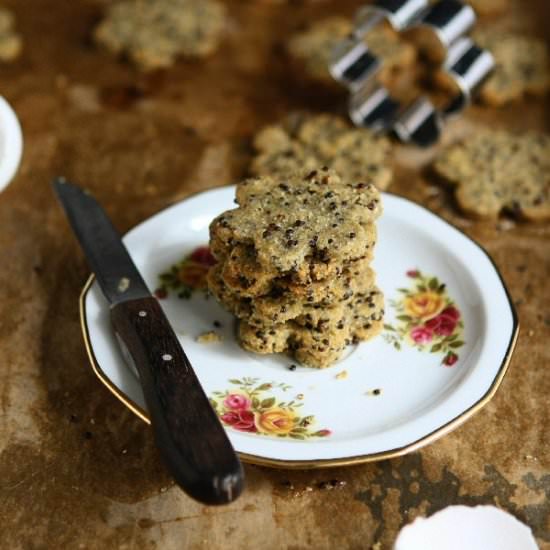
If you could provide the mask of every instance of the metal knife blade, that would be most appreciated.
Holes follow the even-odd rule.
[[[82,189],[69,183],[64,178],[59,178],[54,181],[54,189],[64,209],[72,227],[85,253],[88,262],[94,273],[103,293],[109,302],[113,305],[123,301],[151,296],[150,292],[133,262],[118,233],[103,209],[91,195]]]
[[[175,480],[192,497],[206,504],[224,504],[235,500],[242,491],[244,480],[242,466],[219,420],[202,388],[174,332],[156,299],[152,296],[115,229],[102,208],[92,196],[61,177],[52,184],[103,291],[110,303],[111,322],[124,356],[138,371],[159,451]]]

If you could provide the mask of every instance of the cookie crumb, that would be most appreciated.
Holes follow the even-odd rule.
[[[509,220],[502,220],[498,222],[496,227],[498,231],[508,231],[514,228],[515,227],[515,223],[513,221]]]
[[[199,335],[196,340],[198,343],[205,344],[221,342],[223,340],[222,336],[218,333],[214,331],[208,331]]]
[[[323,481],[318,483],[317,486],[320,490],[332,490],[339,487],[343,487],[347,484],[345,483],[347,482],[335,479],[332,479],[328,481]]]
[[[335,378],[338,379],[346,379],[348,376],[348,372],[345,370],[343,370],[335,375]]]
[[[376,389],[368,390],[366,393],[366,395],[373,396],[378,396],[382,394],[382,389],[378,388],[374,388]]]

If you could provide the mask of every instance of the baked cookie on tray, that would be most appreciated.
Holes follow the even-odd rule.
[[[123,0],[106,7],[106,15],[104,19],[94,31],[94,36],[97,42],[115,54],[126,54],[136,65],[145,70],[170,67],[178,56],[204,57],[213,53],[217,47],[221,37],[225,23],[225,10],[224,5],[215,0]]]
[[[374,287],[371,292],[359,297],[354,301],[331,308],[313,310],[309,320],[306,313],[300,320],[260,327],[241,321],[239,325],[239,336],[242,346],[247,350],[262,354],[277,353],[288,353],[298,361],[314,368],[326,368],[339,359],[348,345],[371,339],[383,329],[384,302],[382,293]]]
[[[287,44],[287,50],[297,69],[311,79],[329,85],[337,85],[330,74],[328,68],[332,52],[337,43],[348,36],[352,30],[352,20],[343,17],[333,16],[313,23],[309,28],[292,36]],[[416,49],[408,43],[401,40],[398,34],[394,32],[391,28],[380,25],[370,31],[366,40],[371,51],[384,61],[379,77],[383,81],[388,81],[395,71],[413,64],[416,58]]]
[[[480,90],[480,99],[491,106],[500,106],[513,101],[522,99],[525,95],[544,95],[550,88],[550,58],[547,46],[544,41],[535,37],[516,33],[496,30],[483,30],[475,33],[474,37],[479,45],[489,50],[493,55],[496,63],[494,72]]]
[[[289,116],[280,124],[265,127],[255,137],[253,143],[256,153],[250,167],[251,174],[281,176],[299,171],[316,169],[320,166],[327,166],[337,171],[344,179],[362,181],[375,184],[381,191],[390,185],[392,177],[392,169],[390,163],[391,145],[388,137],[376,135],[368,129],[351,127],[343,118],[326,114],[314,115],[294,114]]]
[[[22,49],[22,40],[15,30],[15,17],[12,12],[4,8],[0,8],[0,61],[5,62],[11,61],[18,57]]]
[[[509,211],[528,220],[550,220],[550,135],[538,133],[515,134],[504,131],[483,130],[471,136],[461,143],[451,146],[439,156],[434,165],[435,171],[441,176],[456,186],[455,196],[460,207],[475,217],[486,218],[496,218],[503,211]]]

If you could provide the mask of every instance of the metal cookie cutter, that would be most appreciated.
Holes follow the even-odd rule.
[[[335,49],[335,60],[330,67],[333,76],[348,86],[352,93],[349,105],[349,116],[357,126],[365,126],[379,132],[392,131],[402,140],[413,142],[422,146],[430,145],[438,140],[445,120],[450,116],[460,113],[471,101],[472,96],[494,68],[494,59],[489,52],[480,48],[471,39],[462,36],[469,31],[475,22],[475,14],[471,8],[456,0],[442,0],[428,8],[424,2],[379,0],[375,6],[364,8],[358,12],[354,34],[346,42]],[[408,106],[402,106],[376,78],[381,62],[369,52],[363,38],[370,29],[381,21],[382,13],[394,28],[407,31],[422,48],[427,48],[426,54],[430,59],[442,64],[437,72],[438,79],[452,94],[450,101],[441,109],[437,109],[427,97],[421,97]],[[377,66],[371,63],[368,71],[359,71],[357,67],[365,67],[350,52],[358,51],[363,43],[363,55],[368,54],[376,60]],[[393,23],[388,14],[397,4],[400,9],[407,9],[408,17],[395,18]],[[355,39],[355,47],[345,50],[344,46]]]
[[[475,44],[470,38],[464,37],[453,44],[448,52],[447,58],[437,77],[452,94],[450,101],[439,111],[427,97],[421,97],[405,108],[395,99],[385,87],[377,84],[366,87],[356,94],[352,95],[349,106],[349,116],[357,126],[365,126],[377,131],[393,131],[402,141],[413,142],[421,146],[431,145],[438,140],[444,123],[447,118],[458,114],[469,105],[475,92],[491,72],[494,66],[494,60],[492,55]]]
[[[382,66],[382,62],[378,58],[368,47],[365,39],[373,28],[386,22],[397,32],[403,31],[419,18],[428,5],[428,0],[377,0],[374,4],[363,7],[356,14],[353,31],[351,35],[336,46],[329,65],[329,70],[332,76],[353,92],[357,91],[370,80],[376,76]]]

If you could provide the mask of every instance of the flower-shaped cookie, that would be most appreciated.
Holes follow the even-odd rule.
[[[223,5],[214,0],[124,0],[107,7],[106,17],[95,30],[95,38],[97,42],[116,54],[125,54],[144,70],[149,70],[171,66],[179,55],[195,57],[204,57],[210,54],[216,49],[222,33],[225,22],[225,10]]]
[[[506,210],[529,220],[541,220],[550,219],[550,136],[545,134],[529,133],[518,135],[503,131],[483,130],[446,150],[435,162],[435,171],[447,180],[456,185],[456,197],[459,204],[465,211],[476,217],[487,218],[496,218],[502,210]]]
[[[480,90],[480,97],[485,103],[495,106],[500,106],[512,101],[521,99],[526,95],[542,95],[550,89],[550,58],[547,46],[543,41],[535,37],[497,30],[488,30],[475,33],[475,38],[481,47],[488,49],[493,55],[496,63],[494,72]]]
[[[372,287],[371,291],[357,296],[350,302],[343,302],[331,307],[320,309],[313,309],[296,320],[259,327],[240,320],[239,327],[239,339],[244,348],[260,354],[279,353],[288,353],[304,364],[316,368],[324,368],[329,366],[341,357],[344,350],[349,344],[368,340],[379,334],[383,327],[384,303],[383,295],[376,287]]]
[[[326,114],[313,116],[301,115],[287,117],[282,123],[266,127],[255,136],[254,144],[257,154],[253,160],[250,169],[253,174],[262,175],[282,176],[305,170],[313,170],[321,166],[327,166],[336,170],[344,180],[351,181],[356,180],[374,184],[380,189],[386,189],[392,181],[392,169],[390,163],[391,146],[388,137],[375,135],[371,130],[360,128],[353,128],[341,118]]]

